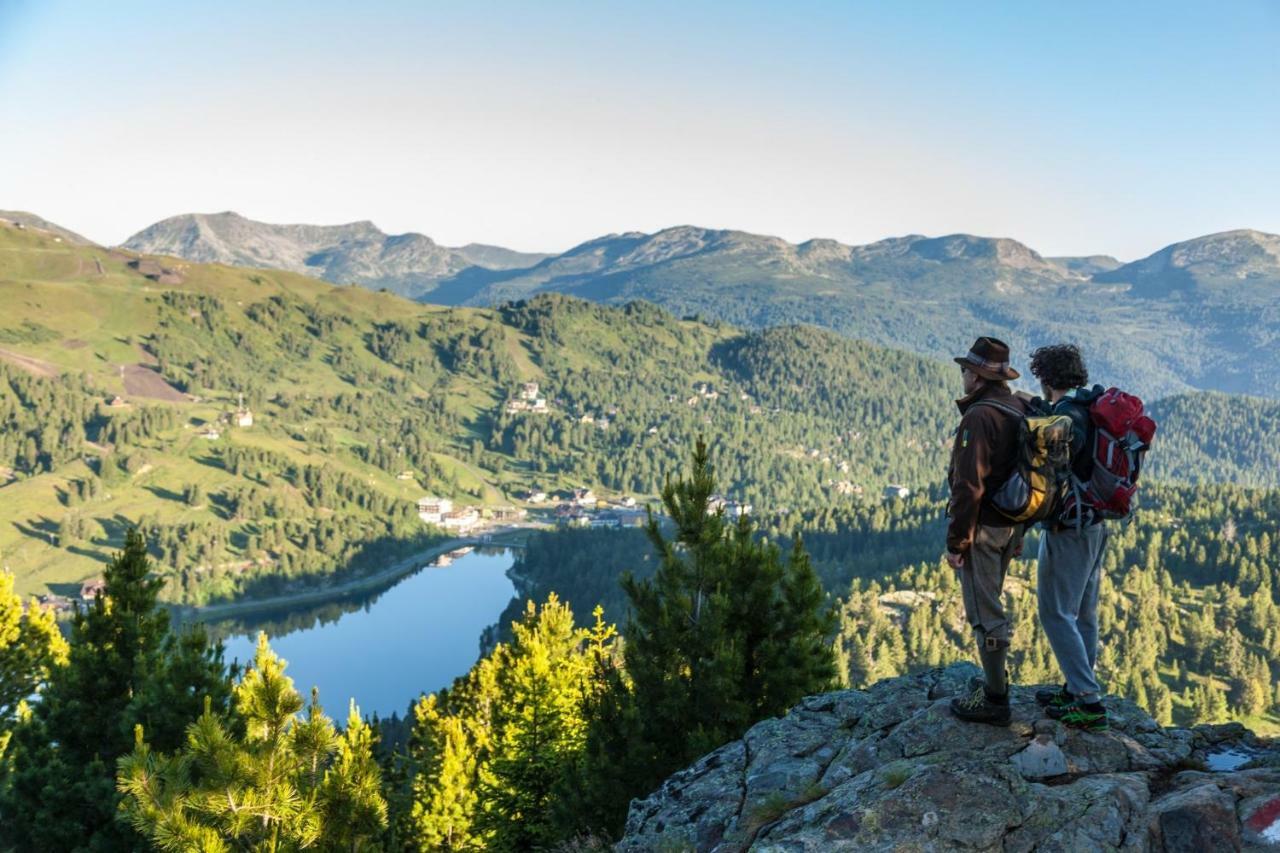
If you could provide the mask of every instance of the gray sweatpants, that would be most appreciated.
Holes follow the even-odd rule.
[[[1097,612],[1102,559],[1107,539],[1105,524],[1099,523],[1077,530],[1045,531],[1040,540],[1038,571],[1038,607],[1041,623],[1071,693],[1084,702],[1098,701],[1100,690],[1094,671],[1097,656],[1098,636]]]

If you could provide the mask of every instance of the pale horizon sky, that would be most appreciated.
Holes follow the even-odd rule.
[[[908,233],[966,233],[1016,238],[1045,255],[1111,254],[1128,261],[1190,237],[1239,227],[1280,233],[1280,3],[1268,0],[1209,3],[752,3],[476,2],[252,3],[240,0],[211,4],[0,0],[0,209],[26,209],[108,245],[170,215],[231,210],[265,222],[329,224],[369,219],[390,233],[419,231],[448,246],[480,241],[528,251],[560,251],[607,232],[646,231],[682,224],[774,234],[796,242],[819,236],[856,244]]]

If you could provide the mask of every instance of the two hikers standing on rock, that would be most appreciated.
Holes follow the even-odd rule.
[[[1011,561],[1022,554],[1023,536],[1032,525],[1041,523],[1037,578],[1040,621],[1066,680],[1064,687],[1039,691],[1036,697],[1049,715],[1071,726],[1098,732],[1109,726],[1094,671],[1098,640],[1097,606],[1102,557],[1107,538],[1103,512],[1094,511],[1095,497],[1089,490],[1094,473],[1094,430],[1090,408],[1104,393],[1100,385],[1087,390],[1088,374],[1078,348],[1067,344],[1040,348],[1032,354],[1031,372],[1040,380],[1043,398],[1013,392],[1008,383],[1021,375],[1011,365],[1008,345],[984,336],[963,356],[955,358],[961,369],[964,394],[957,402],[962,418],[955,437],[949,473],[951,492],[946,560],[959,575],[966,617],[973,628],[984,676],[975,680],[971,694],[952,700],[952,713],[966,720],[1006,726],[1011,720],[1007,660],[1011,637],[1003,602],[1003,587]]]

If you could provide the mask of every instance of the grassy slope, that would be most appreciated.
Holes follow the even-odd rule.
[[[181,283],[159,285],[129,267],[130,254],[54,241],[50,235],[0,226],[0,326],[9,331],[33,326],[41,331],[34,339],[0,342],[0,348],[35,360],[55,371],[87,374],[104,395],[122,394],[134,405],[166,405],[180,409],[182,427],[158,440],[140,443],[150,457],[147,469],[108,490],[108,496],[92,505],[91,533],[85,546],[60,549],[49,544],[58,519],[64,514],[67,485],[90,470],[78,461],[51,473],[9,482],[0,501],[0,563],[15,572],[22,592],[72,591],[82,579],[96,574],[112,548],[119,545],[126,521],[148,513],[164,524],[216,518],[211,507],[190,508],[180,499],[186,486],[197,483],[210,495],[236,483],[237,478],[214,463],[199,428],[233,406],[235,395],[228,389],[201,392],[200,402],[162,403],[127,396],[119,367],[149,360],[141,345],[160,318],[159,296],[168,289],[219,297],[234,327],[253,332],[252,323],[239,310],[280,292],[358,321],[354,328],[342,328],[327,345],[352,352],[362,365],[383,375],[403,375],[399,369],[368,352],[362,332],[375,322],[448,316],[493,327],[494,312],[481,309],[447,309],[353,287],[338,287],[294,274],[163,260],[182,275]],[[449,383],[446,406],[465,424],[452,449],[435,456],[448,476],[456,474],[461,491],[481,491],[485,503],[505,503],[520,484],[517,471],[487,472],[461,457],[472,435],[465,425],[490,416],[506,391],[460,371]],[[257,422],[250,430],[226,430],[219,441],[263,448],[303,463],[328,463],[357,476],[389,495],[410,500],[422,495],[422,488],[342,453],[324,457],[295,436],[312,425],[290,421],[270,405],[255,411]],[[282,375],[266,389],[331,395],[353,390],[328,362],[329,348],[309,359],[288,359]],[[542,371],[531,358],[528,335],[499,325],[521,379],[540,380]],[[593,349],[619,345],[618,340],[596,340],[611,333],[582,325],[572,334],[581,346],[564,356],[577,368],[593,365]],[[355,441],[341,423],[327,424],[340,446]],[[553,488],[575,485],[542,475],[538,480]],[[693,323],[701,335],[715,337]]]
[[[156,295],[167,288],[216,295],[232,305],[247,305],[280,291],[349,315],[370,319],[411,313],[427,315],[440,310],[357,288],[337,288],[299,275],[172,262],[185,275],[182,284],[160,286],[129,268],[126,254],[59,243],[37,232],[0,227],[0,299],[7,328],[32,322],[57,334],[56,340],[1,345],[66,371],[91,374],[96,385],[111,393],[126,394],[117,367],[145,360],[137,343],[157,322]],[[99,529],[91,547],[61,550],[31,532],[52,529],[52,522],[65,512],[61,498],[69,481],[88,472],[82,463],[5,486],[0,509],[0,558],[16,574],[22,592],[65,591],[98,571],[110,547],[119,544],[122,524]],[[187,484],[199,484],[208,495],[238,479],[206,461],[209,445],[193,426],[213,420],[232,403],[232,394],[199,403],[168,404],[130,399],[137,404],[178,406],[188,426],[150,445],[151,468],[110,489],[110,497],[92,507],[95,518],[131,519],[153,513],[166,523],[210,517],[210,508],[190,509],[180,499]],[[344,455],[321,460],[266,413],[261,413],[254,429],[232,431],[220,440],[260,447],[312,464],[325,461],[369,480],[386,493],[402,499],[417,499],[421,489]],[[322,361],[291,362],[286,381],[325,394],[344,390],[344,382]]]

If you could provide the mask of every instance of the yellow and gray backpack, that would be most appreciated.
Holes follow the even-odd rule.
[[[1009,478],[987,499],[996,510],[1013,522],[1031,524],[1051,517],[1070,477],[1072,422],[1069,416],[1019,412],[1015,408],[993,400],[980,400],[974,405],[986,405],[1008,414],[1019,422],[1015,464]]]

